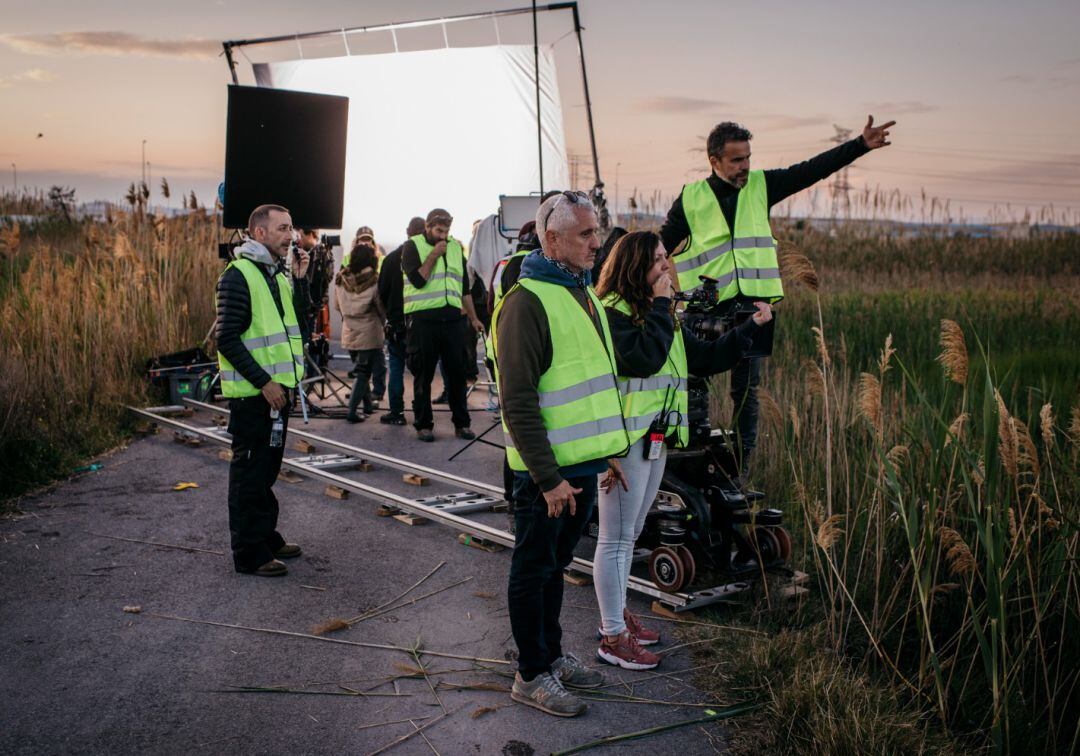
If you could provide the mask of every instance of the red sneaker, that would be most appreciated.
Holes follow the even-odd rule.
[[[624,621],[628,630],[636,639],[641,646],[646,646],[653,645],[659,642],[660,638],[659,632],[648,629],[642,625],[636,616],[631,613],[628,609],[624,609]]]
[[[636,639],[628,631],[624,631],[621,635],[613,637],[605,636],[602,640],[596,654],[600,660],[630,670],[646,670],[656,668],[660,662],[660,657],[642,648]]]

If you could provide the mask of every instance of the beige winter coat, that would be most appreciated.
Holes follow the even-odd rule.
[[[335,307],[341,314],[343,319],[341,342],[342,348],[349,350],[379,349],[383,347],[385,314],[377,293],[377,275],[374,268],[364,268],[357,276],[347,269],[340,270],[335,280]]]

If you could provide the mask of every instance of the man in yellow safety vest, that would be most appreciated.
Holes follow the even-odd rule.
[[[770,207],[838,171],[869,151],[889,145],[888,134],[895,121],[875,126],[871,115],[861,135],[824,153],[786,169],[750,170],[752,133],[736,122],[720,122],[710,133],[705,146],[712,173],[705,179],[686,185],[673,204],[659,233],[676,271],[678,289],[688,291],[701,286],[699,275],[718,278],[721,300],[739,300],[748,303],[757,300],[775,302],[784,297],[769,216]],[[758,410],[757,389],[760,377],[760,358],[746,358],[731,373],[731,391],[743,471],[756,442]]]
[[[513,699],[557,716],[574,716],[585,710],[584,702],[565,688],[596,688],[604,682],[600,674],[583,666],[573,654],[564,652],[559,622],[565,570],[597,499],[597,474],[620,466],[612,458],[623,455],[631,443],[624,427],[611,339],[605,308],[590,287],[591,268],[599,245],[596,210],[584,193],[561,192],[540,204],[535,229],[543,247],[522,258],[520,280],[502,299],[493,317],[497,375],[509,465],[514,472],[512,503],[515,520],[515,542],[508,587],[508,606],[513,634],[518,650],[518,672],[511,691]]]
[[[279,560],[300,556],[301,547],[286,542],[277,531],[278,503],[272,489],[281,466],[291,397],[304,375],[303,342],[299,323],[310,307],[306,275],[310,257],[304,249],[297,249],[290,280],[283,271],[295,236],[289,211],[278,205],[261,205],[251,213],[248,226],[249,239],[234,251],[234,260],[226,267],[217,284],[217,349],[222,392],[229,400],[230,416],[228,429],[232,437],[232,458],[229,474],[229,519],[234,567],[239,572],[269,577],[285,575],[288,568]]]

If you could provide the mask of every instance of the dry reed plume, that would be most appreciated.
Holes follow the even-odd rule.
[[[947,378],[960,385],[966,385],[968,372],[968,356],[964,334],[958,323],[944,318],[941,322],[941,333],[940,342],[942,351],[938,359],[945,371]]]

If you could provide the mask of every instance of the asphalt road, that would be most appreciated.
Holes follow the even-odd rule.
[[[432,523],[413,527],[373,514],[378,503],[354,495],[344,502],[327,497],[319,480],[277,484],[281,533],[305,548],[284,579],[266,579],[234,573],[229,559],[226,498],[227,466],[212,442],[195,449],[172,442],[171,429],[101,459],[103,470],[81,475],[21,504],[22,515],[0,521],[0,753],[368,753],[414,730],[406,719],[422,725],[449,711],[420,734],[391,749],[392,754],[543,754],[603,737],[696,717],[701,708],[597,700],[577,719],[558,719],[512,702],[506,692],[452,688],[454,684],[509,682],[466,661],[422,656],[429,671],[464,670],[436,676],[438,700],[423,677],[385,681],[413,661],[408,653],[165,619],[163,615],[302,633],[328,618],[349,618],[394,598],[442,562],[446,563],[409,596],[418,596],[468,578],[466,582],[326,638],[400,646],[501,660],[514,648],[504,602],[510,551],[490,554],[458,544],[454,530]],[[308,426],[317,433],[499,485],[501,451],[477,444],[451,464],[447,458],[464,443],[453,439],[448,413],[437,413],[437,443],[420,444],[411,428],[317,419]],[[678,673],[694,664],[686,649],[674,651],[661,668],[669,677],[602,667],[620,694],[702,704],[706,698]],[[598,615],[592,587],[567,586],[563,616],[566,648],[593,666]],[[722,746],[722,724],[689,727],[618,746],[619,753],[711,753]],[[437,484],[420,489],[403,483],[400,472],[377,465],[356,479],[414,498],[454,489]],[[236,686],[278,686],[326,693],[369,692],[366,696],[236,692]],[[147,540],[221,552],[217,555],[111,539],[104,536]],[[474,428],[481,431],[493,422],[490,412],[474,412]],[[665,646],[675,644],[672,624],[657,621]],[[484,514],[481,521],[504,526],[505,514]],[[648,617],[647,602],[635,596],[632,609]],[[480,390],[470,403],[483,408],[487,396]],[[198,413],[191,424],[209,425],[208,413]],[[196,482],[199,488],[172,490],[178,482]]]

